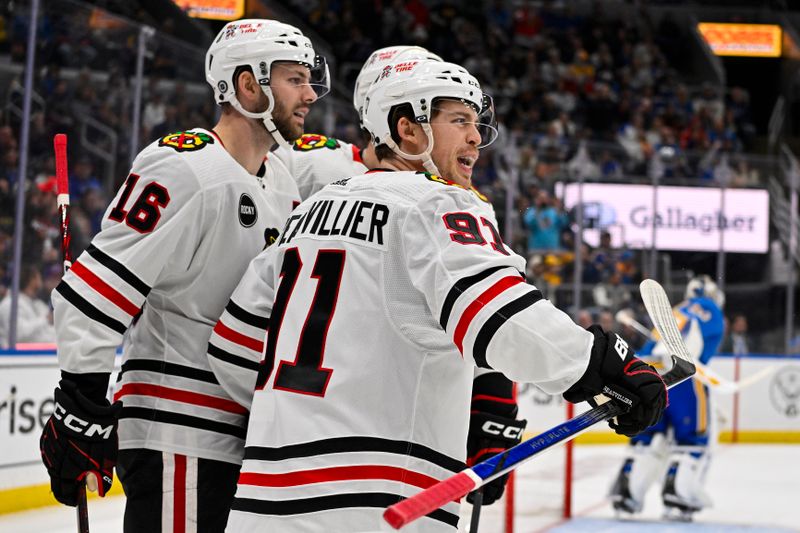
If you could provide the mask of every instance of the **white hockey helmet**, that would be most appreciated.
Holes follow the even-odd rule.
[[[213,87],[216,104],[228,102],[242,115],[263,120],[265,127],[280,145],[290,146],[278,131],[272,117],[275,102],[270,85],[270,78],[273,62],[295,62],[310,68],[309,84],[318,97],[324,96],[330,89],[328,67],[324,58],[316,54],[310,40],[298,29],[288,24],[266,19],[244,19],[230,22],[222,28],[207,51],[205,65],[207,82]],[[237,67],[249,67],[269,101],[265,112],[255,113],[244,110],[236,97],[234,78]]]
[[[424,59],[425,60],[443,61],[441,57],[420,46],[398,45],[379,49],[373,52],[362,67],[356,80],[353,96],[353,104],[360,118],[366,94],[369,88],[387,64],[403,61]]]
[[[714,301],[720,309],[724,306],[725,300],[724,292],[720,290],[718,286],[710,276],[706,275],[699,275],[689,281],[686,288],[685,299],[701,297],[707,297]]]
[[[436,108],[436,101],[440,99],[460,100],[478,115],[474,124],[481,136],[480,148],[490,145],[497,138],[497,128],[492,98],[481,90],[480,84],[467,70],[456,64],[431,60],[410,60],[385,65],[367,92],[362,113],[362,125],[370,134],[375,145],[384,144],[401,157],[412,160],[421,160],[425,169],[434,174],[440,174],[431,157],[434,139],[430,121]],[[420,154],[406,154],[391,136],[396,124],[390,123],[394,108],[407,103],[413,111],[414,121],[422,126],[428,140],[427,148]]]

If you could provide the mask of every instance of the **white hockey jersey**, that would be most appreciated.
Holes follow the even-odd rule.
[[[119,430],[120,448],[144,448],[236,463],[241,462],[246,409],[229,399],[208,366],[206,351],[210,333],[251,259],[275,239],[290,212],[300,202],[296,186],[283,165],[274,157],[265,161],[261,177],[251,175],[231,157],[212,130],[195,129],[166,136],[143,150],[134,161],[130,174],[105,214],[101,229],[52,293],[60,368],[73,373],[112,372],[115,352],[127,331],[122,368],[114,398],[123,401]]]
[[[272,157],[279,157],[296,181],[301,198],[306,199],[333,181],[346,177],[362,175],[368,170],[362,161],[360,149],[352,144],[319,134],[304,134],[292,144],[291,149],[281,146],[272,152]]]
[[[300,206],[289,218],[278,242],[253,260],[210,339],[210,362],[222,386],[238,401],[251,408],[243,465],[227,531],[348,532],[381,530],[383,508],[463,469],[474,365],[501,370],[513,380],[534,382],[551,394],[562,392],[584,375],[593,339],[523,279],[524,259],[510,252],[500,239],[491,207],[471,192],[429,174],[409,172],[374,172],[334,182]],[[458,503],[451,503],[407,528],[411,531],[453,531],[458,521]],[[267,325],[269,330],[253,397],[251,378],[223,360],[258,361],[261,357],[260,343]]]

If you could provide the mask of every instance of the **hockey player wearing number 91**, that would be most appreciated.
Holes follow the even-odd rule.
[[[666,402],[666,389],[656,371],[636,358],[621,339],[597,328],[582,330],[523,279],[524,259],[512,253],[500,240],[491,208],[470,186],[472,168],[481,147],[494,140],[493,106],[475,78],[457,64],[431,61],[411,61],[387,65],[367,93],[363,124],[372,136],[382,166],[365,175],[336,181],[302,203],[288,220],[277,243],[254,259],[230,300],[240,304],[228,315],[242,335],[212,337],[229,360],[249,365],[260,355],[258,341],[268,320],[269,329],[253,395],[229,363],[213,365],[217,379],[228,392],[250,410],[244,461],[226,531],[357,532],[381,530],[384,508],[464,468],[473,367],[498,369],[514,380],[532,382],[573,402],[588,400],[608,386],[631,401],[633,408],[617,420],[616,430],[633,435],[655,422]],[[456,529],[460,507],[455,501],[408,527],[409,531],[442,532]],[[232,327],[221,320],[215,328],[223,333]],[[425,170],[445,173],[452,182]]]
[[[470,408],[470,426],[467,443],[467,464],[471,466],[519,442],[526,422],[515,420],[518,409],[513,392],[513,384],[500,373],[484,369],[476,369]],[[360,175],[372,168],[381,167],[376,157],[374,143],[370,142],[362,149],[334,138],[309,133],[304,135],[293,144],[291,148],[280,147],[271,153],[284,163],[296,181],[302,199],[306,199],[329,183],[347,177]],[[362,116],[367,90],[388,64],[420,60],[442,61],[441,57],[419,46],[396,45],[375,50],[365,62],[356,79],[353,95],[353,104],[358,116]],[[490,505],[502,497],[508,476],[503,476],[483,487],[483,505]],[[213,354],[220,354],[215,332],[210,342]],[[228,313],[220,318],[233,327],[235,332],[235,319]],[[243,382],[252,381],[246,375],[250,371],[241,368]],[[473,503],[474,492],[467,496],[467,502]],[[507,427],[507,431],[497,431],[497,427]],[[211,364],[223,364],[221,360]]]
[[[53,293],[58,355],[63,378],[55,392],[56,407],[39,441],[55,499],[67,505],[76,505],[78,487],[89,471],[98,478],[100,496],[111,487],[114,464],[127,495],[124,532],[222,531],[234,493],[243,451],[245,410],[227,398],[208,366],[206,350],[211,330],[251,259],[268,245],[299,200],[297,187],[283,164],[266,154],[277,143],[289,143],[302,134],[305,115],[318,97],[327,92],[327,69],[308,39],[294,27],[271,20],[242,20],[226,24],[209,48],[205,62],[207,79],[213,88],[215,101],[223,106],[222,116],[213,130],[197,128],[167,135],[147,147],[136,157],[129,176],[106,213],[102,228]],[[127,332],[121,372],[111,406],[106,399],[109,376],[114,367],[116,349]]]

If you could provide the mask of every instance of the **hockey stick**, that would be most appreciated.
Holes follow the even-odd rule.
[[[473,504],[469,528],[469,533],[477,533],[478,531],[480,516],[481,511],[483,502],[483,485],[475,491],[475,495],[473,500]]]
[[[743,380],[737,382],[731,381],[721,376],[712,370],[706,365],[699,362],[695,362],[697,372],[695,377],[706,385],[719,392],[725,394],[734,394],[740,392],[765,378],[773,373],[777,367],[773,366],[762,369],[754,374]],[[630,327],[647,338],[654,341],[659,341],[652,334],[648,328],[636,320],[628,313],[623,310],[616,312],[615,318],[617,322]]]
[[[479,487],[505,474],[547,450],[573,439],[600,421],[604,421],[626,412],[626,405],[602,395],[595,398],[599,405],[539,435],[525,441],[489,459],[464,470],[435,484],[421,492],[387,508],[383,517],[396,530],[452,501],[457,500]],[[644,280],[640,286],[642,298],[653,322],[673,356],[673,367],[662,377],[667,387],[671,387],[691,377],[695,371],[694,364],[684,344],[673,315],[671,306],[662,287],[654,280]],[[604,392],[612,392],[606,388]]]
[[[67,134],[56,134],[54,138],[55,166],[57,190],[57,203],[60,214],[61,224],[61,247],[63,262],[63,272],[66,273],[72,265],[72,260],[70,248],[71,240],[69,225],[69,207],[70,203],[67,164]],[[89,533],[88,510],[86,491],[87,484],[93,481],[96,489],[96,481],[92,475],[87,475],[86,481],[78,484],[77,504],[76,508],[78,529],[78,533]]]

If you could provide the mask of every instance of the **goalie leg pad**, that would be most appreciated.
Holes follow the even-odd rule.
[[[703,488],[709,462],[709,454],[683,453],[674,454],[670,457],[669,466],[664,481],[662,493],[662,498],[665,506],[676,508],[689,513],[697,512],[711,505],[711,499]]]
[[[655,433],[650,439],[648,445],[641,441],[632,447],[630,455],[626,459],[612,487],[610,496],[615,509],[631,513],[636,513],[642,510],[646,493],[655,481],[662,475],[669,457],[665,436],[661,433]]]

